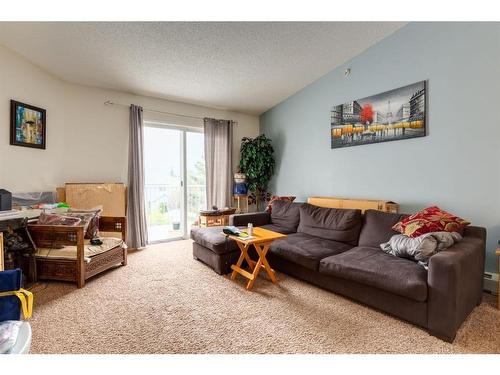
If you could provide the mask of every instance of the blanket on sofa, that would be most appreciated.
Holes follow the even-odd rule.
[[[387,253],[395,256],[417,260],[422,266],[427,266],[430,257],[438,252],[447,248],[460,241],[462,237],[458,232],[449,232],[441,231],[439,232],[432,232],[424,234],[418,237],[412,238],[402,234],[395,235],[387,242],[380,245],[381,249]]]

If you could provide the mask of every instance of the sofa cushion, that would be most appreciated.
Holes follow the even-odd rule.
[[[272,212],[273,204],[276,200],[280,200],[292,202],[297,198],[294,196],[277,196],[273,195],[270,199],[266,207],[265,211],[270,213]]]
[[[218,254],[225,254],[239,249],[235,241],[231,240],[227,240],[226,244],[226,237],[222,233],[223,226],[219,226],[216,227],[192,228],[190,233],[191,237],[196,243],[209,249]]]
[[[343,243],[316,237],[303,233],[294,233],[283,239],[274,241],[271,245],[269,250],[272,254],[283,258],[287,260],[303,266],[314,271],[318,270],[320,259],[349,250],[352,246]]]
[[[370,247],[356,247],[342,253],[322,259],[319,266],[320,273],[334,276],[357,282],[408,298],[422,302],[427,300],[427,272],[423,267],[412,261],[387,254],[379,249]]]
[[[417,237],[426,233],[442,231],[463,233],[463,230],[470,222],[443,210],[436,206],[431,206],[406,218],[394,225],[393,229],[401,233],[410,237]]]
[[[277,225],[271,224],[267,224],[260,227],[262,228],[276,232],[284,234],[291,234],[297,232],[294,230],[290,230],[290,228],[282,227]]]
[[[359,246],[379,247],[383,243],[387,242],[393,235],[398,234],[392,227],[397,223],[409,215],[403,214],[390,213],[374,210],[366,210],[363,219],[363,224],[359,238]]]
[[[300,213],[299,209],[302,204],[289,201],[281,200],[276,200],[272,203],[271,218],[270,223],[274,225],[285,229],[288,233],[292,233],[296,232],[299,224],[300,217]]]
[[[267,212],[251,212],[253,213],[235,214],[229,216],[229,225],[239,227],[247,227],[248,223],[252,223],[254,227],[261,226],[268,224],[270,224],[270,214]]]
[[[92,257],[109,251],[118,247],[127,248],[127,246],[122,239],[111,237],[101,237],[102,245],[92,245],[89,239],[84,240],[84,261],[88,263],[92,260]],[[60,247],[37,247],[35,255],[37,258],[50,259],[68,259],[77,260],[77,246],[71,245]]]
[[[354,246],[357,245],[362,222],[361,211],[357,209],[347,209],[325,208],[303,203],[300,207],[300,221],[297,232],[299,232],[326,239],[350,244]]]

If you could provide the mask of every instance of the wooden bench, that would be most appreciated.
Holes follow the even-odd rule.
[[[103,253],[93,256],[90,262],[85,262],[84,255],[84,226],[47,225],[35,224],[29,224],[28,229],[36,246],[52,248],[55,246],[76,246],[76,259],[36,258],[37,275],[38,279],[44,279],[76,282],[78,288],[83,287],[87,279],[115,266],[127,264],[127,249],[121,246],[115,247]],[[121,238],[124,242],[126,238],[126,221],[125,217],[99,217],[99,230],[102,232],[113,232],[121,234]]]

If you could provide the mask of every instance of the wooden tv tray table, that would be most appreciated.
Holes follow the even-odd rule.
[[[262,267],[266,271],[273,283],[277,283],[274,270],[270,266],[266,258],[266,255],[269,249],[270,244],[275,240],[287,237],[286,235],[257,227],[253,229],[253,234],[252,238],[246,240],[237,236],[230,235],[228,237],[236,242],[241,251],[241,254],[236,264],[231,266],[233,271],[231,274],[231,280],[235,280],[238,273],[248,279],[249,279],[246,289],[250,291]],[[253,245],[260,258],[256,261],[252,260],[249,255],[248,252],[250,245]],[[249,272],[241,268],[244,259],[246,260],[250,268],[251,272]]]

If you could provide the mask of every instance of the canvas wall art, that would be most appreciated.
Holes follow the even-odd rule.
[[[421,81],[416,83],[368,97],[333,106],[331,110],[331,148],[337,148],[390,141],[426,136],[426,81]]]
[[[20,146],[45,149],[46,143],[46,112],[44,109],[16,101],[11,100],[11,119],[10,140],[10,144]]]

